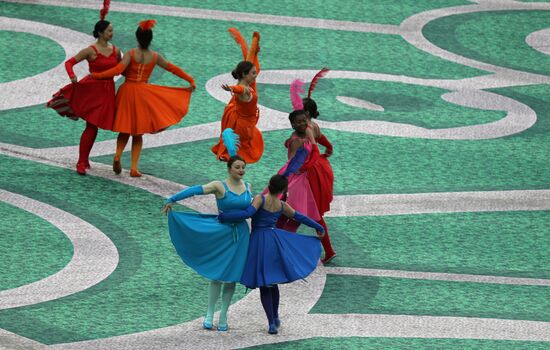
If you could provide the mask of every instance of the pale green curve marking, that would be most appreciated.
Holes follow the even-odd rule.
[[[43,219],[21,209],[0,201],[0,227],[2,227],[2,234],[0,234],[0,255],[2,259],[2,277],[0,281],[0,291],[14,288],[37,281],[53,274],[62,269],[71,259],[73,252],[73,248],[69,239],[57,228]]]
[[[66,57],[63,48],[53,40],[27,33],[6,31],[0,30],[0,42],[11,44],[7,47],[0,51],[0,83],[11,81],[35,75],[48,70],[56,66]]]

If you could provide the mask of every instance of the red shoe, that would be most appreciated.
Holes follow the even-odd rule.
[[[122,169],[121,165],[120,160],[113,160],[113,169],[114,173],[118,175],[119,174],[121,173]]]
[[[77,163],[76,166],[76,172],[80,175],[86,175],[86,168],[84,163]]]
[[[130,172],[130,176],[133,177],[140,177],[143,175],[137,170],[135,170],[131,169]]]
[[[334,259],[337,255],[334,251],[332,254],[327,255],[320,261],[324,264],[330,263],[329,262]]]

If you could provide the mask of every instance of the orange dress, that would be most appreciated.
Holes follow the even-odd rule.
[[[148,80],[156,64],[158,54],[154,53],[154,58],[149,64],[142,64],[134,61],[134,50],[131,50],[131,61],[125,71],[126,81],[119,87],[116,97],[116,111],[113,131],[135,135],[159,132],[181,121],[187,113],[192,91],[188,88],[172,87],[149,84]]]
[[[262,133],[256,126],[260,116],[260,112],[257,104],[258,98],[255,81],[248,86],[251,96],[250,101],[242,101],[237,95],[233,95],[226,107],[225,107],[221,122],[221,132],[227,128],[232,128],[239,137],[239,148],[236,154],[243,158],[248,164],[258,162],[262,155],[264,150],[264,143]],[[219,141],[211,149],[218,159],[229,159],[229,155],[220,135]],[[260,71],[255,44],[253,43],[251,49],[254,53],[252,60],[256,68],[258,75]]]

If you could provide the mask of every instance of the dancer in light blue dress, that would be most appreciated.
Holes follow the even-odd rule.
[[[207,312],[203,324],[205,329],[213,329],[213,317],[216,303],[223,285],[221,309],[217,330],[222,331],[228,330],[227,313],[235,288],[235,282],[240,281],[246,260],[249,242],[249,227],[244,219],[229,223],[223,223],[219,222],[216,215],[176,212],[171,210],[172,203],[195,195],[210,194],[215,194],[219,213],[230,213],[235,210],[242,210],[249,206],[252,200],[252,196],[249,184],[242,181],[246,165],[245,161],[239,156],[232,156],[227,163],[229,176],[225,181],[215,181],[202,186],[192,186],[167,199],[161,212],[168,214],[170,235],[172,242],[183,262],[201,275],[211,280],[209,287]]]

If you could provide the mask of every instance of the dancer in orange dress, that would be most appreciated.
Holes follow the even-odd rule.
[[[149,49],[153,36],[152,29],[156,23],[155,19],[140,22],[136,35],[139,46],[127,52],[121,62],[115,67],[104,72],[91,74],[95,78],[108,78],[125,72],[126,79],[118,90],[116,97],[116,112],[113,130],[119,132],[115,156],[113,162],[113,170],[116,174],[120,174],[122,169],[120,159],[131,134],[132,138],[132,158],[130,176],[139,178],[142,174],[138,171],[138,163],[142,145],[142,134],[157,133],[181,121],[187,112],[192,92],[196,86],[192,77],[157,53]],[[169,87],[149,84],[148,80],[156,64],[190,83],[191,87],[187,88]]]
[[[238,84],[233,86],[224,84],[221,88],[232,93],[232,98],[225,108],[221,122],[221,132],[228,128],[232,128],[239,137],[239,149],[237,154],[245,160],[247,164],[254,163],[260,160],[263,153],[264,147],[264,143],[261,131],[256,126],[259,119],[259,109],[257,103],[258,98],[255,80],[260,71],[260,67],[258,59],[260,34],[258,32],[254,32],[251,46],[249,51],[241,34],[234,27],[228,30],[240,46],[245,60],[240,62],[232,72],[232,76],[238,80]],[[219,142],[211,148],[218,160],[226,161],[230,158],[224,145],[220,134]]]
[[[98,132],[98,128],[112,131],[115,111],[115,87],[113,79],[107,80],[96,80],[88,76],[79,81],[73,70],[74,65],[84,60],[88,62],[90,73],[102,71],[114,67],[121,59],[120,50],[109,42],[113,36],[113,27],[111,23],[105,20],[109,7],[110,0],[104,0],[103,7],[100,12],[100,20],[95,25],[93,34],[97,41],[65,62],[66,71],[72,83],[65,86],[56,93],[46,106],[53,109],[62,116],[75,120],[81,118],[86,121],[86,126],[80,138],[79,151],[79,156],[76,166],[77,173],[84,176],[90,167],[89,156]]]

